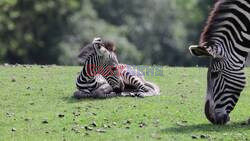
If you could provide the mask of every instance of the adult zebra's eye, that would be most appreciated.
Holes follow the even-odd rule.
[[[218,77],[219,75],[219,71],[213,71],[215,72],[211,72],[211,78],[213,79]]]

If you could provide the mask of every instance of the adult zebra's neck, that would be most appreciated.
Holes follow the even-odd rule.
[[[215,5],[208,19],[205,27],[201,35],[200,40],[199,46],[206,47],[208,52],[215,58],[218,57],[222,58],[226,58],[226,61],[234,68],[243,68],[246,61],[247,56],[250,51],[250,26],[249,28],[250,22],[250,0],[219,0]]]

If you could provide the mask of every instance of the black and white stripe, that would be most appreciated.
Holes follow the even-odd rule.
[[[124,84],[125,84],[125,88],[122,93],[123,96],[141,96],[139,97],[152,96],[158,95],[160,94],[160,90],[159,87],[154,84],[149,82],[144,79],[144,74],[138,70],[131,66],[124,64],[120,64],[118,65],[119,75],[120,75],[122,79]]]
[[[97,89],[104,84],[99,81],[98,81],[97,77],[100,75],[107,80],[107,81],[111,86],[113,90],[116,89],[120,88],[121,82],[121,80],[119,76],[115,74],[116,68],[117,64],[118,66],[118,61],[116,55],[112,52],[107,51],[103,46],[102,48],[102,42],[101,40],[97,38],[98,39],[94,39],[92,45],[95,50],[93,53],[86,57],[85,61],[83,65],[83,68],[76,81],[76,85],[79,92],[77,92],[78,96],[75,96],[79,98],[89,97],[93,97],[92,92],[93,91]],[[116,81],[115,83],[113,82]]]
[[[210,13],[210,17],[208,19],[207,24],[201,36],[200,42],[198,46],[191,46],[190,50],[193,55],[200,56],[210,56],[210,64],[208,69],[207,80],[207,94],[205,108],[205,113],[207,117],[212,123],[217,124],[225,124],[230,120],[229,115],[234,108],[239,98],[240,94],[244,88],[246,83],[246,78],[243,69],[245,65],[246,59],[250,50],[250,0],[218,0],[214,7],[213,11]]]

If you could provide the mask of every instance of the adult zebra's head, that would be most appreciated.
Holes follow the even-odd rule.
[[[243,0],[217,0],[208,18],[206,25],[203,30],[201,34],[200,41],[198,46],[192,46],[189,48],[191,53],[196,56],[205,56],[210,58],[210,64],[208,68],[207,79],[207,93],[205,107],[205,114],[209,121],[215,124],[226,124],[230,120],[229,115],[235,106],[241,93],[244,88],[245,84],[245,76],[243,70],[249,50],[250,38],[250,30],[249,26],[250,22],[249,11],[249,1]]]
[[[205,114],[208,120],[214,124],[226,124],[230,119],[229,115],[230,113],[234,108],[242,91],[244,88],[246,82],[245,81],[245,76],[243,70],[242,72],[242,68],[238,68],[231,65],[229,60],[224,57],[214,57],[215,53],[211,53],[215,51],[211,51],[211,47],[212,46],[208,47],[191,46],[190,51],[193,55],[198,56],[205,56],[210,57],[210,63],[208,67],[207,78],[207,88],[206,95],[205,110]],[[215,46],[212,48],[216,48]],[[219,56],[219,54],[216,55]]]

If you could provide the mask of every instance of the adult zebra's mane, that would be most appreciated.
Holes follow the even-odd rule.
[[[214,25],[216,24],[215,19],[219,14],[219,12],[217,11],[219,11],[221,6],[225,0],[214,0],[215,2],[213,9],[210,13],[205,26],[202,33],[201,34],[200,39],[199,46],[204,46],[204,42],[205,44],[209,44],[209,41],[208,43],[210,36],[210,35]]]

